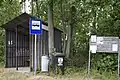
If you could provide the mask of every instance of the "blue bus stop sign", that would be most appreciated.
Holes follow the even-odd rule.
[[[32,34],[41,34],[42,32],[42,21],[41,20],[37,20],[32,18],[30,20],[30,24],[29,29],[30,29],[29,33]]]
[[[37,35],[41,34],[42,32],[42,21],[34,18],[32,18],[30,19],[29,28],[29,34],[31,34],[35,35],[35,41],[34,54],[35,52],[34,57],[34,68],[35,70],[34,75],[36,75],[36,69],[37,71],[36,65],[37,65],[36,61],[37,61],[36,57],[37,55],[36,51],[38,51],[36,49],[37,45],[36,47],[37,43]]]

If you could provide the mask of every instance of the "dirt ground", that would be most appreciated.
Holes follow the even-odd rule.
[[[81,75],[78,73],[66,75],[58,75],[45,73],[41,73],[35,76],[34,77],[33,73],[25,73],[19,72],[7,71],[3,68],[0,68],[0,80],[86,80],[85,76],[83,75]]]
[[[7,71],[6,72],[4,68],[0,68],[0,80],[89,80],[87,77],[87,76],[86,72],[81,72],[69,74],[61,75],[56,74],[56,75],[52,73],[41,73],[35,76],[34,77],[33,73],[27,73],[23,72],[25,73],[19,72]],[[116,80],[113,78],[114,79],[110,78],[107,79],[105,75],[105,78],[104,78],[98,74],[94,74],[96,75],[91,77],[93,78],[90,80]]]

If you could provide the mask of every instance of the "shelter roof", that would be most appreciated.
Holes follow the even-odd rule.
[[[48,26],[49,25],[40,19],[36,17],[29,15],[31,14],[24,13],[16,17],[10,21],[5,24],[0,27],[2,27],[7,30],[10,30],[15,31],[17,27],[18,31],[19,32],[26,33],[26,31],[28,35],[29,31],[29,22],[30,18],[33,18],[37,20],[41,20],[44,25]],[[54,29],[58,30],[62,32],[62,31],[56,28],[54,28]],[[18,27],[19,27],[19,28],[18,29]]]

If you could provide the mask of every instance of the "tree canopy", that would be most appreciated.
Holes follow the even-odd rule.
[[[14,18],[19,15],[21,11],[20,12],[21,8],[18,0],[0,0],[0,26],[4,27],[2,25],[6,23]],[[5,52],[4,49],[5,51],[4,47],[5,49],[4,42],[5,36],[4,38],[5,33],[4,29],[0,28],[0,61],[4,61],[4,53]]]

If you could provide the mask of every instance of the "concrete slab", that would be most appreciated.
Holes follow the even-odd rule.
[[[16,68],[4,68],[4,71],[7,72],[20,72],[27,73],[25,72],[30,73],[30,67],[19,67],[17,71]]]

